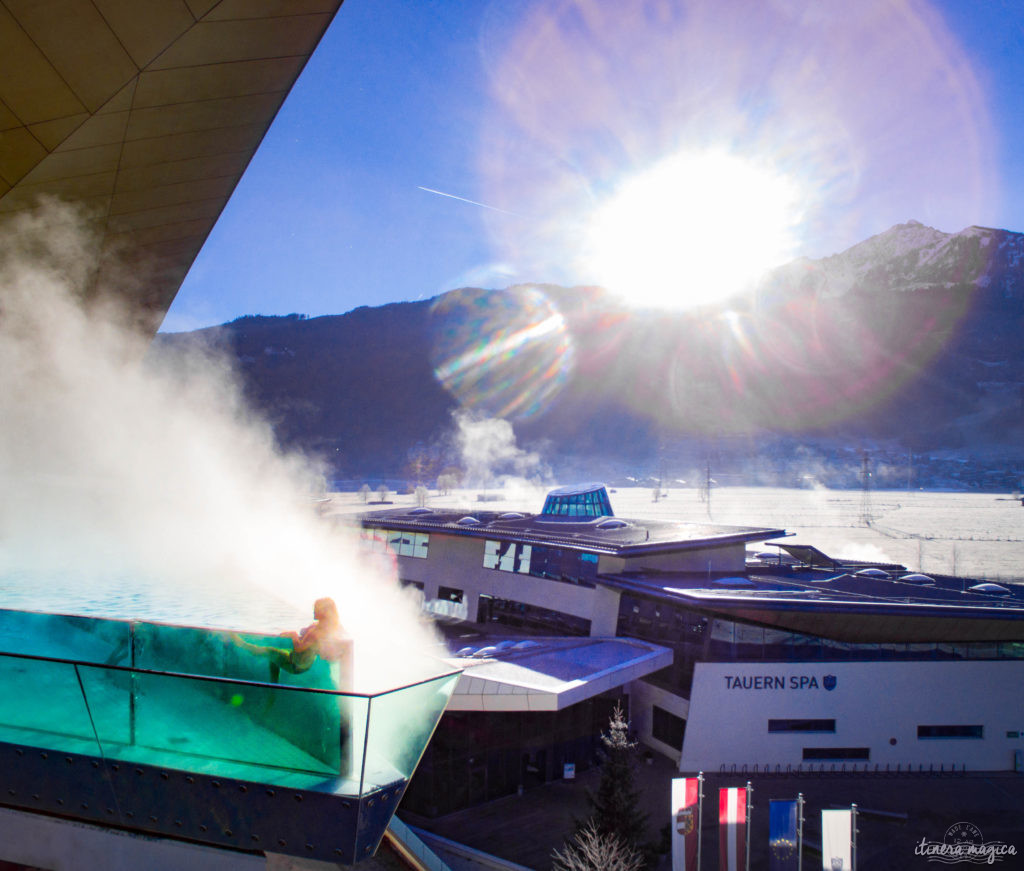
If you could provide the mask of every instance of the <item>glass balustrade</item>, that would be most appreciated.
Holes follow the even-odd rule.
[[[409,780],[457,681],[458,672],[445,671],[424,681],[378,693],[347,693],[338,666],[320,660],[300,675],[282,671],[272,683],[267,658],[254,652],[254,645],[289,646],[285,639],[188,627],[28,612],[0,611],[0,741],[105,759],[354,796]]]

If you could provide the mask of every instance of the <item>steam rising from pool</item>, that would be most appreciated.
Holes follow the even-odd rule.
[[[112,294],[87,288],[97,249],[79,213],[51,202],[35,212],[10,218],[0,238],[0,465],[4,491],[0,506],[0,607],[86,613],[270,632],[299,628],[311,621],[311,604],[322,595],[337,600],[343,623],[357,642],[357,682],[361,690],[411,681],[440,670],[430,657],[435,641],[396,582],[393,568],[370,563],[356,549],[354,538],[331,529],[314,509],[319,470],[303,458],[278,451],[270,427],[247,409],[230,366],[210,349],[164,360],[148,354],[149,337],[133,328]]]

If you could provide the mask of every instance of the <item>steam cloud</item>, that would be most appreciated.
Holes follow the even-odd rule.
[[[21,580],[21,600],[36,608],[66,612],[84,608],[92,613],[276,632],[308,623],[314,599],[332,595],[357,646],[357,688],[394,685],[438,670],[427,656],[434,642],[392,575],[364,561],[349,538],[333,531],[316,515],[311,497],[319,472],[302,458],[278,451],[270,427],[247,410],[229,365],[211,351],[162,360],[147,354],[150,339],[131,327],[112,294],[85,290],[95,265],[96,246],[79,214],[66,206],[52,203],[8,220],[0,240],[0,471],[5,489],[0,505],[0,578]],[[18,607],[19,595],[8,584],[7,607]],[[385,639],[402,639],[402,651],[385,652],[395,647]]]
[[[518,447],[511,423],[502,419],[477,417],[465,410],[458,410],[453,415],[457,430],[457,440],[462,461],[466,469],[466,482],[469,486],[496,487],[511,490],[532,488],[536,482],[550,478],[550,472],[541,460],[539,453]]]

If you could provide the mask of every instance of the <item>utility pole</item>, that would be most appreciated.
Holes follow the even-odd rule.
[[[866,526],[871,526],[873,520],[871,498],[871,471],[870,458],[867,451],[862,451],[862,458],[861,481],[862,487],[860,517],[861,523]]]

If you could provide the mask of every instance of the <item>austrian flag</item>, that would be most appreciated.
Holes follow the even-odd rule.
[[[743,788],[720,788],[719,793],[719,871],[743,871],[746,865],[747,790]]]

